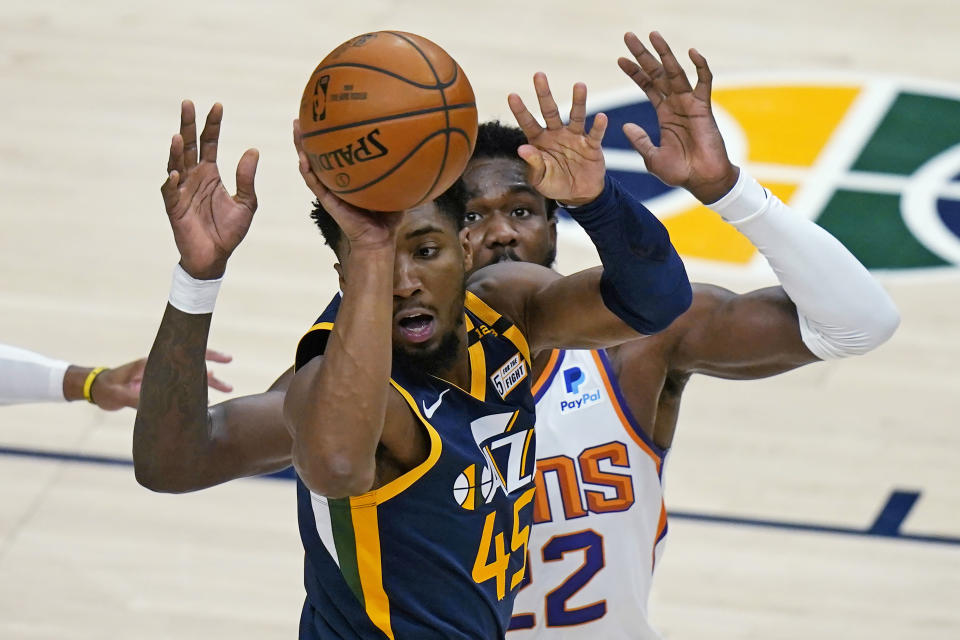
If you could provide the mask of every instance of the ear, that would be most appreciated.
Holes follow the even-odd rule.
[[[334,264],[334,267],[338,275],[338,284],[340,291],[345,291],[345,281],[344,270],[341,264],[339,262]]]
[[[469,227],[466,227],[460,231],[459,238],[463,254],[464,273],[469,274],[473,267],[474,258],[470,238]]]

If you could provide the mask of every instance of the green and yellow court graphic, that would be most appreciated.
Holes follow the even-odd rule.
[[[840,240],[870,269],[915,269],[960,265],[960,87],[884,78],[780,78],[753,77],[714,88],[713,105],[731,157],[800,214],[815,220]],[[746,266],[757,258],[756,251],[743,236],[681,190],[669,188],[648,173],[620,130],[623,123],[632,121],[644,127],[658,145],[658,129],[653,107],[633,90],[598,98],[590,104],[591,112],[604,111],[611,120],[604,146],[609,170],[663,219],[677,248],[685,257]]]

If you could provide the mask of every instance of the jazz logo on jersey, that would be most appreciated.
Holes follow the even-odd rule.
[[[483,465],[471,464],[454,480],[453,497],[462,508],[472,510],[493,500],[498,490],[508,495],[531,484],[536,468],[534,457],[534,432],[531,425],[517,425],[519,412],[486,415],[471,423],[471,432],[484,461]]]
[[[490,585],[499,600],[520,586],[526,571],[527,548],[532,520],[532,502],[535,491],[533,479],[536,471],[533,423],[525,414],[521,419],[521,411],[483,416],[471,422],[471,432],[485,463],[469,465],[454,481],[454,499],[465,509],[478,512],[482,505],[492,502],[501,490],[508,506],[512,507],[512,514],[503,514],[502,505],[487,510],[471,575],[477,584]]]
[[[599,388],[589,389],[580,394],[580,390],[586,380],[586,376],[583,370],[578,367],[574,366],[568,368],[563,371],[563,379],[567,396],[575,396],[562,399],[560,403],[560,412],[563,414],[582,409],[597,403],[602,400],[601,392]]]
[[[528,370],[525,361],[521,355],[517,353],[509,359],[491,375],[491,380],[498,393],[503,399],[523,380],[527,377]]]

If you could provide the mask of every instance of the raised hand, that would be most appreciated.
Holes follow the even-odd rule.
[[[306,185],[317,198],[325,210],[334,218],[352,249],[363,248],[383,248],[392,247],[395,242],[395,231],[402,217],[393,212],[370,212],[356,207],[340,199],[323,185],[311,167],[306,153],[302,145],[302,134],[298,118],[293,121],[293,138],[299,161],[299,170]]]
[[[217,164],[217,149],[223,109],[219,103],[213,104],[199,138],[199,161],[194,104],[185,100],[181,107],[180,132],[172,137],[167,168],[168,178],[160,188],[184,270],[196,279],[214,279],[223,275],[229,257],[247,233],[257,206],[254,181],[259,155],[255,149],[248,149],[240,159],[236,172],[237,193],[232,197],[223,185]]]
[[[634,123],[626,123],[622,129],[632,145],[644,159],[647,169],[668,185],[684,187],[703,203],[716,202],[736,184],[739,169],[730,162],[711,107],[712,74],[704,57],[694,49],[689,49],[689,55],[697,70],[697,85],[693,87],[665,40],[657,31],[650,34],[650,41],[659,57],[654,56],[633,32],[625,34],[624,41],[636,61],[623,57],[619,58],[618,65],[644,92],[657,112],[660,128],[660,147],[655,146],[646,131]]]
[[[587,87],[582,83],[575,83],[573,90],[573,100],[568,122],[565,126],[550,90],[546,75],[539,71],[534,76],[534,84],[540,108],[546,127],[541,127],[516,93],[508,96],[509,106],[530,144],[520,146],[518,153],[531,169],[530,183],[544,196],[568,204],[577,206],[593,201],[604,190],[605,165],[601,144],[607,125],[607,117],[602,113],[595,115],[589,135],[585,131]]]

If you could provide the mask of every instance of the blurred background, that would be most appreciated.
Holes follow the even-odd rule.
[[[955,638],[960,636],[960,381],[955,364],[960,354],[960,296],[960,80],[956,60],[960,6],[947,0],[762,2],[509,2],[490,0],[476,7],[439,1],[253,2],[204,0],[186,4],[6,0],[0,14],[0,340],[89,366],[118,364],[147,354],[162,312],[177,255],[159,195],[170,137],[177,131],[180,99],[191,98],[201,117],[215,100],[226,107],[218,159],[227,185],[244,148],[261,150],[257,187],[260,204],[252,230],[231,261],[215,312],[210,345],[234,355],[234,363],[214,367],[241,395],[262,391],[292,363],[295,344],[335,290],[332,255],[307,217],[310,197],[297,172],[290,127],[312,68],[336,45],[358,33],[385,28],[416,32],[437,42],[456,58],[472,80],[481,117],[512,121],[505,98],[513,90],[533,105],[532,73],[545,70],[561,103],[576,80],[588,83],[591,106],[624,120],[650,122],[641,94],[616,66],[624,31],[660,31],[692,72],[683,52],[694,46],[711,61],[718,115],[732,156],[803,215],[819,220],[876,273],[902,310],[902,327],[889,343],[861,359],[816,365],[773,379],[742,384],[696,377],[689,385],[666,477],[670,532],[651,601],[652,620],[667,638]],[[294,636],[304,590],[292,483],[254,478],[188,496],[155,495],[137,485],[129,466],[133,410],[107,414],[87,406],[38,405],[0,409],[0,638],[276,638]],[[685,196],[652,181],[614,128],[608,137],[608,165],[665,221],[693,278],[744,291],[776,282],[748,244]],[[558,267],[565,274],[597,263],[575,227],[563,225]]]

